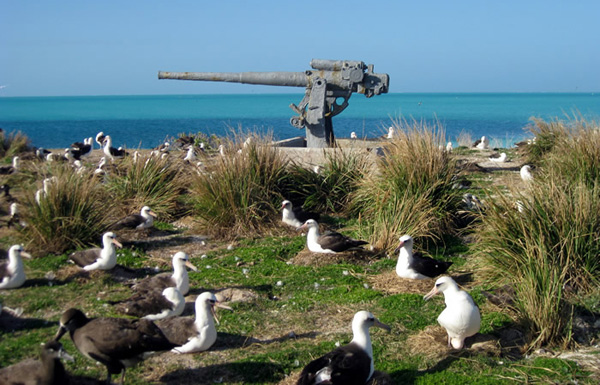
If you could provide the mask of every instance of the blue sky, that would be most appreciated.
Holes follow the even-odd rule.
[[[390,92],[600,92],[600,33],[598,29],[600,2],[596,0],[445,1],[441,0],[405,1],[336,1],[252,1],[248,0],[168,1],[0,0],[0,96],[43,96],[303,92],[299,89],[214,83],[157,80],[157,70],[187,71],[305,71],[312,58],[360,60],[375,65],[375,71],[390,74]]]

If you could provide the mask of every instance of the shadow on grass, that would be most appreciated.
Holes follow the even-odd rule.
[[[437,364],[430,368],[425,370],[415,370],[405,369],[389,373],[391,378],[398,384],[411,384],[415,383],[418,378],[428,374],[434,374],[432,373],[442,372],[448,369],[452,363],[459,359],[459,356],[448,356],[437,363]]]
[[[12,332],[22,330],[30,330],[43,328],[55,323],[50,323],[46,320],[42,319],[32,318],[17,317],[7,313],[3,311],[0,315],[0,330],[5,331],[10,331]]]
[[[256,362],[243,362],[239,363],[230,363],[211,365],[206,367],[189,369],[181,369],[166,374],[159,379],[166,384],[178,384],[182,385],[191,384],[233,383],[232,382],[248,384],[266,383],[280,381],[284,376],[284,372],[281,365],[272,363]]]

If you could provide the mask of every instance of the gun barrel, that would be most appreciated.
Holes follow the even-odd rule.
[[[158,76],[159,79],[168,79],[187,80],[204,81],[227,82],[263,85],[302,87],[306,87],[309,81],[306,74],[302,72],[242,72],[238,73],[224,72],[175,72],[159,71]]]

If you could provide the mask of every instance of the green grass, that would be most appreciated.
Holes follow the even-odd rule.
[[[506,330],[536,331],[530,336],[547,338],[534,324],[515,317],[514,309],[503,309],[489,303],[484,293],[506,282],[499,278],[520,277],[514,281],[518,293],[533,293],[536,300],[547,299],[550,293],[550,302],[529,302],[547,308],[557,304],[561,312],[562,298],[598,313],[598,291],[573,293],[550,291],[539,293],[536,287],[525,287],[541,279],[533,274],[541,269],[502,270],[502,264],[507,262],[505,243],[495,243],[476,231],[475,248],[470,249],[455,231],[448,227],[447,218],[463,191],[451,191],[449,180],[455,171],[453,160],[438,150],[438,142],[444,143],[441,137],[412,132],[412,145],[396,143],[396,151],[385,166],[395,170],[386,170],[387,176],[396,175],[390,184],[360,186],[359,189],[373,188],[374,193],[368,198],[387,212],[362,208],[343,218],[336,206],[353,189],[356,176],[346,174],[347,159],[331,166],[332,184],[321,184],[315,196],[328,195],[323,223],[347,235],[368,239],[381,250],[374,259],[363,263],[342,262],[323,266],[298,266],[289,262],[305,249],[306,237],[278,228],[279,206],[289,182],[290,167],[270,150],[255,147],[236,155],[241,142],[232,147],[231,158],[214,157],[206,170],[230,174],[215,182],[209,175],[199,176],[189,191],[180,191],[175,201],[169,200],[179,210],[196,213],[196,219],[204,219],[201,229],[183,229],[171,223],[168,214],[155,223],[157,231],[183,237],[209,233],[207,226],[213,226],[207,245],[194,244],[177,245],[161,251],[164,255],[192,245],[191,261],[200,270],[188,273],[194,296],[205,290],[218,292],[224,289],[251,291],[255,296],[247,301],[229,303],[234,311],[220,310],[217,344],[209,351],[182,357],[166,352],[127,370],[126,384],[160,384],[224,383],[224,384],[277,384],[298,373],[310,360],[352,340],[350,322],[356,310],[371,310],[383,322],[393,327],[389,334],[381,329],[372,329],[376,370],[386,372],[395,384],[597,383],[598,379],[572,361],[543,357],[528,358],[495,345]],[[0,368],[36,354],[39,344],[53,337],[58,327],[58,319],[66,308],[79,307],[90,316],[119,316],[109,302],[129,297],[130,291],[115,272],[84,273],[67,264],[67,253],[74,244],[57,253],[42,252],[41,257],[25,261],[28,282],[21,289],[0,291],[3,306],[23,307],[26,320],[13,329],[0,327]],[[592,219],[595,212],[594,200],[577,189],[542,190],[526,197],[532,198],[537,217],[523,216],[508,208],[512,200],[502,194],[513,191],[501,188],[480,220],[497,241],[519,240],[509,245],[513,255],[520,246],[528,257],[552,257],[548,261],[560,266],[573,255],[543,240],[565,237],[575,240],[559,244],[565,250],[576,250],[582,261],[588,259],[585,269],[544,270],[565,275],[579,288],[594,282],[594,250],[585,247],[596,244],[594,226],[573,225],[573,213],[584,207],[577,220]],[[373,278],[394,272],[397,255],[384,255],[397,246],[398,236],[410,232],[415,238],[415,248],[437,259],[453,260],[451,272],[474,272],[469,291],[482,313],[482,336],[491,340],[493,347],[452,352],[444,351],[445,338],[434,340],[427,333],[445,306],[443,296],[424,301],[423,296],[434,284],[426,281],[423,292],[391,294],[373,284]],[[169,258],[157,258],[158,249],[149,242],[118,250],[118,264],[138,272],[140,278],[156,266],[166,271],[172,270]],[[74,363],[65,363],[68,372],[93,379],[105,379],[105,369],[79,354],[67,335],[62,341],[66,350],[76,358]],[[473,267],[478,248],[500,265],[495,267],[498,280]],[[143,186],[161,175],[155,171],[137,179],[131,174],[119,189],[135,179],[140,188],[130,190],[131,204],[149,190]],[[416,154],[423,155],[424,163],[412,165],[413,169],[388,162],[393,157],[396,160],[409,159]],[[474,176],[474,191],[491,192],[486,176]],[[551,210],[564,210],[553,222],[538,217]],[[578,186],[590,186],[590,175],[570,181]],[[556,200],[558,192],[579,192],[570,199]],[[415,340],[431,350],[428,353],[413,350]],[[238,232],[250,216],[251,232]],[[330,183],[320,179],[308,181],[307,186],[317,186],[317,183]],[[487,228],[501,220],[507,227]],[[530,241],[523,242],[523,231],[529,232]],[[583,164],[593,165],[594,153]],[[118,169],[120,179],[130,171]],[[557,324],[567,331],[569,322]],[[540,266],[540,258],[528,266]],[[422,201],[414,198],[419,193],[425,196]],[[13,235],[1,237],[5,244]],[[392,195],[386,187],[398,188]],[[211,217],[216,212],[222,222]],[[519,301],[522,311],[529,310]],[[235,238],[232,249],[226,247]],[[557,144],[552,151],[564,148]]]

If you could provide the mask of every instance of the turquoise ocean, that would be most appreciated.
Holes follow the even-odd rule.
[[[35,147],[62,148],[102,131],[113,138],[113,145],[131,148],[153,148],[167,139],[182,134],[202,133],[223,136],[239,130],[273,134],[276,139],[283,139],[304,135],[304,131],[290,125],[289,120],[295,113],[288,107],[292,103],[299,104],[303,94],[222,94],[216,95],[110,96],[53,97],[0,97],[0,127],[6,132],[21,132],[27,135]],[[445,129],[447,140],[455,141],[461,132],[470,134],[474,140],[486,134],[498,146],[509,147],[516,141],[530,136],[526,128],[534,117],[548,120],[581,118],[598,121],[600,117],[600,93],[397,93],[377,96],[368,99],[358,94],[352,96],[345,111],[333,118],[334,134],[338,137],[349,137],[352,130],[360,137],[375,137],[383,135],[392,123],[404,119],[438,123]]]

